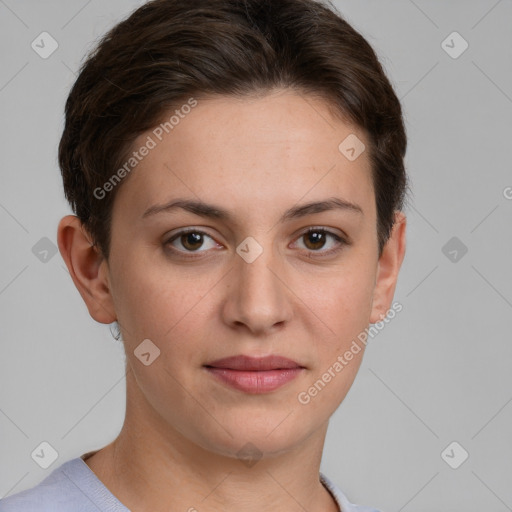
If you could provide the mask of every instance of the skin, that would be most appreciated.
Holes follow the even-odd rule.
[[[363,349],[306,406],[296,399],[326,372],[367,326],[382,319],[390,307],[405,249],[405,216],[398,211],[393,231],[379,258],[375,199],[367,151],[351,162],[337,148],[349,134],[354,134],[368,146],[363,132],[331,116],[329,105],[318,99],[288,90],[278,90],[264,96],[242,99],[223,97],[204,99],[154,148],[119,186],[113,208],[111,250],[108,262],[91,244],[91,238],[72,214],[61,219],[58,229],[58,247],[93,319],[102,323],[119,322],[127,357],[127,402],[125,422],[119,436],[85,462],[120,501],[133,511],[240,511],[337,511],[336,503],[319,481],[319,468],[329,419],[345,397],[361,364]],[[238,354],[257,356],[280,354],[306,367],[298,377],[276,390],[265,394],[249,394],[230,388],[207,372],[202,365],[217,359]],[[200,200],[230,210],[231,221],[208,218],[181,209],[142,218],[146,208],[178,198]],[[336,197],[360,206],[362,213],[346,209],[333,209],[282,222],[278,221],[288,207]],[[133,354],[143,339],[149,339],[162,351],[148,367]],[[256,260],[248,264],[235,250],[250,235],[264,250]],[[259,449],[263,457],[249,468],[236,454],[248,441]],[[191,226],[208,235],[190,249],[186,236],[167,243],[174,233]],[[349,244],[341,244],[329,235],[320,243],[303,234],[310,227],[321,227],[346,238]],[[142,146],[150,130],[135,141],[133,148]],[[321,255],[338,246],[339,252],[326,256]]]

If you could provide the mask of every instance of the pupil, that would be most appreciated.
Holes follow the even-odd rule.
[[[183,246],[189,249],[193,250],[199,248],[202,244],[202,235],[198,233],[188,233],[182,236],[182,240]],[[183,240],[185,240],[185,243],[183,243]],[[194,246],[194,243],[198,245]]]
[[[323,237],[324,237],[324,233],[318,232],[311,232],[307,234],[307,237],[308,241],[313,240],[313,248],[317,248],[317,249],[322,247],[324,242]]]

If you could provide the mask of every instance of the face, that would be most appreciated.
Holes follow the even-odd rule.
[[[225,96],[201,100],[160,142],[151,130],[137,138],[133,148],[144,146],[150,136],[156,143],[121,185],[114,203],[110,258],[106,266],[112,303],[122,331],[128,363],[138,384],[128,398],[131,405],[149,407],[166,427],[214,453],[234,455],[249,441],[264,452],[275,453],[298,446],[325,424],[346,395],[360,366],[365,344],[348,359],[344,357],[359,334],[389,308],[394,285],[388,274],[380,280],[375,198],[367,152],[350,161],[337,147],[351,133],[367,144],[363,132],[332,117],[328,105],[319,100],[284,90],[263,97],[241,100]],[[291,368],[283,370],[285,363],[267,360],[267,371],[255,372],[213,363],[230,356],[256,357],[279,356],[292,361]],[[134,353],[143,340],[150,340],[149,353],[161,353],[146,366]],[[204,204],[186,207],[186,201]],[[168,206],[179,199],[182,206]]]

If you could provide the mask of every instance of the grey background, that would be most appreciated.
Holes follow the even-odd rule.
[[[334,5],[374,46],[404,105],[409,144],[406,162],[413,190],[408,206],[408,249],[395,297],[404,308],[369,344],[361,369],[348,396],[332,418],[321,468],[354,501],[390,511],[512,511],[512,345],[511,340],[512,286],[511,253],[512,177],[510,157],[512,118],[512,1],[342,0]],[[0,230],[2,242],[0,280],[1,343],[0,376],[0,497],[32,487],[62,462],[109,443],[118,433],[124,417],[124,358],[121,342],[113,340],[108,326],[93,322],[58,253],[43,262],[36,255],[45,236],[55,245],[58,220],[71,211],[64,198],[56,154],[62,127],[64,102],[82,58],[100,35],[142,2],[114,0],[32,1],[0,0],[0,39],[3,53],[0,74],[1,142]],[[59,459],[45,471],[29,455],[44,440],[57,449]],[[48,59],[42,59],[30,46],[41,31],[48,31],[60,45]],[[452,441],[457,441],[470,455],[458,469],[452,469],[440,455]],[[455,60],[440,45],[455,30],[469,43],[469,48]],[[441,248],[455,235],[458,246]],[[456,462],[460,449],[448,453]],[[462,243],[468,252],[461,257]]]

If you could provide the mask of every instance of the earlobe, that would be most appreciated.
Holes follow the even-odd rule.
[[[406,218],[404,213],[400,211],[395,211],[395,220],[391,234],[383,249],[382,253],[379,259],[375,286],[372,303],[372,308],[370,318],[370,323],[376,323],[383,319],[391,306],[398,278],[400,268],[405,255],[406,241]]]
[[[108,280],[108,263],[92,243],[90,237],[82,225],[78,217],[69,214],[61,219],[58,226],[57,240],[60,253],[65,262],[73,281],[84,301],[90,314],[97,322],[109,324],[115,321],[116,317]]]

